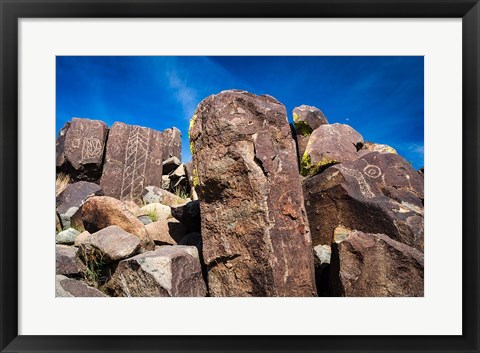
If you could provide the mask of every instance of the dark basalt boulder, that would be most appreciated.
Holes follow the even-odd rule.
[[[332,252],[330,266],[330,293],[335,296],[360,297],[422,297],[424,293],[424,256],[420,251],[398,242],[383,234],[368,234],[358,231],[350,231],[345,238],[332,244]]]
[[[163,145],[162,134],[158,131],[144,127],[115,122],[110,130],[106,148],[106,153],[102,176],[100,182],[105,195],[114,197],[120,200],[131,200],[137,202],[141,202],[141,197],[145,187],[149,185],[162,186],[162,181]]]
[[[369,233],[378,233],[385,234],[395,240],[423,251],[423,200],[424,196],[423,179],[410,165],[407,161],[397,154],[372,152],[353,162],[346,162],[332,166],[321,173],[305,180],[303,186],[307,212],[314,245],[330,245],[333,241],[335,229],[340,226]]]
[[[66,132],[65,136],[63,152],[65,161],[63,171],[70,175],[73,180],[97,181],[101,177],[104,152],[108,129],[107,125],[103,121],[80,118],[72,118],[70,126]],[[58,159],[57,164],[61,161],[61,155],[57,154]],[[57,146],[60,150],[61,142]]]
[[[358,157],[357,151],[363,146],[363,137],[356,131],[348,125],[340,124],[335,124],[329,125],[322,125],[312,132],[310,136],[304,153],[301,159],[300,171],[303,176],[309,176],[314,175],[322,171],[332,165],[339,163],[356,160]]]
[[[192,119],[189,134],[193,159],[193,167],[196,171],[195,182],[201,208],[201,235],[203,243],[203,256],[208,269],[209,293],[213,296],[316,296],[315,290],[312,246],[306,217],[297,165],[295,146],[287,119],[285,107],[272,96],[257,96],[244,91],[230,90],[208,97],[199,104]]]

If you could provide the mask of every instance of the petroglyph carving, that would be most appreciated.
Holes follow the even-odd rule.
[[[88,159],[101,157],[103,150],[101,141],[97,138],[93,137],[84,137],[83,141],[82,150],[82,159]]]
[[[345,167],[340,164],[337,168],[341,170],[343,174],[350,176],[356,179],[357,182],[359,186],[361,193],[367,198],[372,198],[376,195],[372,192],[370,187],[366,180],[361,172],[357,170],[351,169]]]
[[[377,166],[369,164],[363,170],[365,175],[369,176],[371,178],[377,178],[381,176],[382,174],[382,173],[381,169]]]
[[[122,176],[121,199],[132,198],[136,195],[139,195],[143,191],[144,185],[145,172],[147,163],[149,139],[150,136],[148,128],[137,126],[131,128],[128,139],[127,144],[124,162],[125,163]]]

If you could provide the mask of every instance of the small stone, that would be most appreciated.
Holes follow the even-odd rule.
[[[73,245],[76,238],[80,233],[80,232],[72,228],[67,228],[69,229],[60,232],[56,234],[56,243],[59,244],[69,245]]]
[[[56,285],[55,289],[56,297],[107,297],[104,293],[94,288],[89,286],[82,282],[78,280],[73,279],[60,275],[56,275]]]
[[[56,255],[56,274],[67,275],[78,275],[85,271],[86,267],[77,256],[76,251],[78,250],[72,246],[60,245],[56,245],[55,251]]]
[[[165,245],[166,244],[174,245],[181,241],[186,234],[187,230],[186,226],[176,220],[177,219],[163,219],[146,225],[146,228],[150,236],[154,241],[157,244]]]
[[[180,160],[177,157],[173,156],[163,161],[163,174],[165,175],[169,174],[174,171],[182,164]]]
[[[153,203],[160,203],[164,205],[170,206],[172,207],[182,205],[186,203],[186,201],[178,196],[168,191],[155,186],[147,186],[142,194],[144,203],[148,204]]]
[[[88,231],[83,231],[75,238],[74,245],[77,247],[82,246],[80,245],[88,244],[90,243],[91,235]]]
[[[161,220],[167,220],[167,219],[172,217],[171,210],[172,209],[168,206],[160,203],[151,203],[142,207],[140,210],[142,213],[142,215],[146,215],[150,217],[151,221],[154,222]]]
[[[117,261],[130,257],[136,254],[140,247],[140,243],[139,238],[125,231],[121,228],[117,226],[109,226],[91,235],[90,243],[98,252],[99,256],[105,263]]]

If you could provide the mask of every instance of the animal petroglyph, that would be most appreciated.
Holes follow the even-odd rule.
[[[126,149],[122,179],[122,186],[120,195],[121,199],[130,198],[141,193],[143,189],[144,185],[145,172],[147,163],[149,140],[150,136],[149,129],[138,126],[134,126],[130,130]]]
[[[361,172],[357,170],[351,169],[345,167],[340,164],[336,167],[341,170],[343,174],[350,176],[356,179],[357,183],[359,186],[361,193],[367,198],[372,198],[376,195],[372,192],[370,187],[366,180]]]

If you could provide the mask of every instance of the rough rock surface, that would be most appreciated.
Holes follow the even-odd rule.
[[[57,244],[72,245],[74,244],[76,237],[81,233],[73,228],[69,228],[65,230],[57,233],[55,238]]]
[[[175,219],[171,218],[172,219],[162,219],[156,222],[149,223],[145,226],[150,236],[156,244],[166,245],[164,244],[176,245],[186,234],[187,230],[186,226],[179,222]]]
[[[90,243],[91,235],[88,231],[84,231],[78,235],[75,239],[74,244],[77,248],[78,247],[85,244],[89,244]]]
[[[141,200],[141,196],[145,186],[150,185],[156,185],[161,186],[162,178],[162,151],[163,147],[162,140],[162,133],[152,129],[138,126],[115,122],[110,130],[106,148],[106,153],[102,176],[100,182],[105,195],[114,197],[121,200],[133,200],[137,202]]]
[[[186,226],[189,232],[200,232],[201,228],[200,204],[198,200],[196,201],[191,201],[181,206],[171,208],[171,213],[173,217]]]
[[[142,196],[144,203],[148,204],[153,203],[160,203],[169,206],[173,207],[187,203],[185,200],[170,192],[162,189],[156,186],[147,186],[143,192]]]
[[[416,249],[395,241],[383,234],[368,234],[357,231],[351,231],[347,237],[338,243],[332,243],[332,255],[330,269],[330,281],[331,293],[335,296],[379,297],[384,296],[407,297],[411,296],[420,297],[424,295],[424,255]]]
[[[88,199],[84,204],[82,210],[82,218],[86,230],[93,234],[98,231],[112,225],[117,225],[127,232],[136,236],[140,239],[142,250],[151,250],[154,248],[154,244],[148,235],[144,225],[130,212],[124,203],[114,198],[106,196],[96,196]]]
[[[424,196],[423,179],[410,165],[406,160],[396,154],[372,152],[353,162],[347,162],[332,166],[322,173],[309,178],[303,184],[305,201],[314,245],[330,245],[333,241],[335,229],[340,226],[369,233],[378,233],[385,234],[394,239],[423,251],[423,200]]]
[[[304,153],[301,159],[300,173],[304,176],[313,175],[334,164],[349,161],[355,161],[358,157],[357,151],[363,146],[363,137],[356,131],[348,125],[340,124],[334,124],[330,125],[322,125],[313,131],[309,139]]]
[[[64,144],[64,154],[65,160],[68,164],[67,171],[74,180],[80,180],[95,181],[99,179],[101,175],[105,143],[108,131],[108,127],[104,122],[97,120],[93,120],[81,118],[72,118],[71,124],[66,133]]]
[[[274,98],[266,95],[258,96],[242,91],[230,90],[207,98],[199,104],[192,119],[189,133],[194,167],[198,174],[198,192],[201,209],[201,227],[204,260],[209,268],[208,276],[210,295],[215,296],[314,296],[315,292],[312,246],[304,206],[297,166],[295,147],[284,106]]]
[[[56,205],[57,211],[61,214],[65,214],[70,208],[75,207],[80,208],[84,200],[91,196],[100,196],[102,193],[101,187],[97,184],[89,182],[84,181],[80,181],[67,185],[66,188],[56,197]]]
[[[118,261],[132,256],[136,254],[140,247],[140,242],[139,238],[125,231],[119,227],[114,225],[105,228],[91,235],[89,242],[95,249],[99,256],[105,263],[109,262]]]
[[[360,157],[364,155],[372,152],[387,153],[392,153],[397,154],[397,151],[393,148],[385,144],[380,144],[369,142],[365,142],[363,146],[358,152],[358,156]]]
[[[65,124],[59,132],[56,142],[56,164],[57,172],[62,170],[64,166],[66,159],[65,160],[64,150],[66,134],[69,128],[70,128],[71,122],[66,122]]]
[[[313,131],[320,126],[329,123],[324,115],[318,108],[312,106],[302,105],[293,109],[293,118],[296,138],[298,146],[298,153],[300,160],[303,155],[307,146],[309,138]]]
[[[71,279],[61,275],[56,275],[56,285],[55,289],[56,297],[107,297],[104,293],[94,288],[89,286],[82,282],[78,280]]]
[[[163,156],[164,160],[165,160],[171,157],[177,157],[181,162],[181,138],[182,138],[180,130],[175,127],[164,130],[161,134],[163,142]]]
[[[172,209],[168,206],[160,203],[151,203],[144,206],[140,209],[141,214],[149,216],[153,222],[155,222],[161,220],[167,220],[167,219],[172,217],[171,210]],[[139,214],[136,215],[139,216]]]
[[[159,247],[154,251],[149,252],[121,261],[111,279],[106,285],[106,290],[114,296],[141,297],[202,297],[206,295],[206,287],[202,275],[198,252],[196,248],[192,246],[175,246],[163,246]]]
[[[173,156],[174,157],[167,158],[167,159],[163,161],[163,174],[165,175],[170,173],[174,171],[182,164],[180,160],[177,157]]]
[[[60,245],[56,245],[55,251],[56,255],[56,274],[67,275],[77,275],[85,271],[86,267],[82,262],[76,255],[77,249],[72,246]]]

